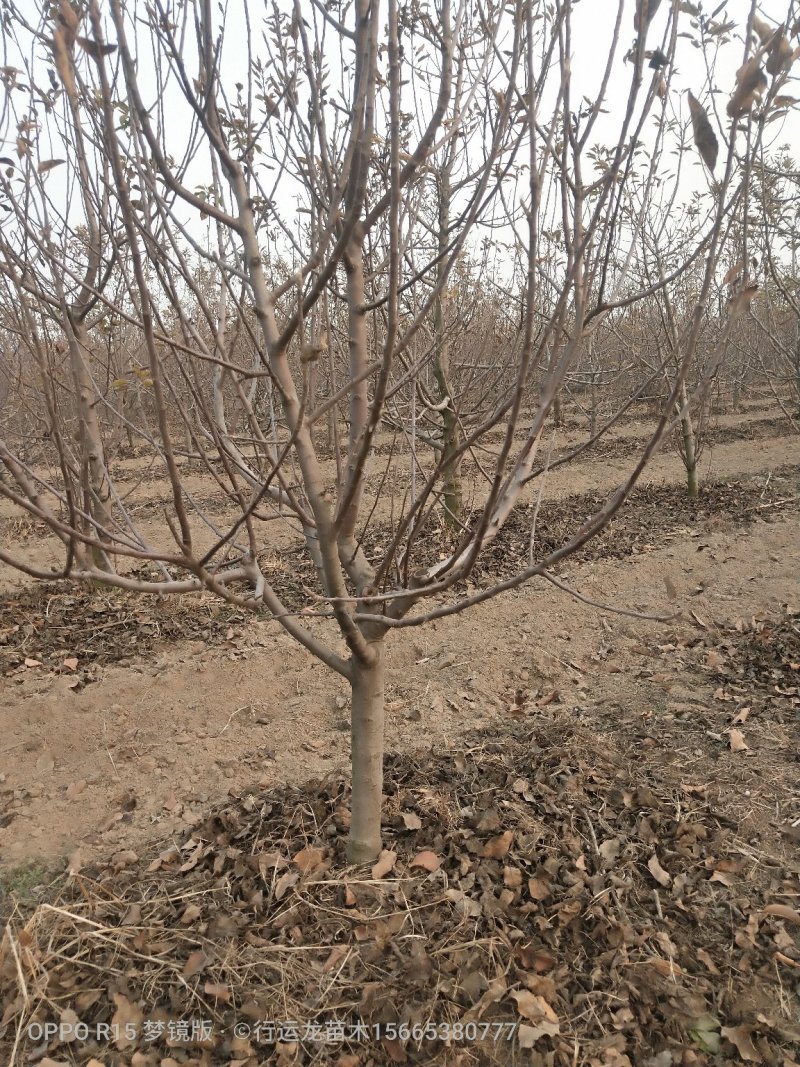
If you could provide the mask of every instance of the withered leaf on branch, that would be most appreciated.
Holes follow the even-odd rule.
[[[781,32],[775,34],[769,47],[766,65],[767,72],[773,76],[790,70],[795,57],[792,47],[785,34]]]
[[[702,159],[709,171],[713,172],[717,161],[719,147],[717,138],[710,123],[705,110],[692,93],[688,90],[688,98],[695,144]]]
[[[43,174],[47,173],[56,167],[64,163],[66,161],[62,159],[52,159],[40,161],[37,167],[37,171],[39,174]]]
[[[771,26],[764,20],[757,15],[753,15],[752,26],[762,45],[766,44],[772,38],[775,33],[775,28]]]
[[[76,39],[82,50],[98,62],[104,56],[112,54],[118,47],[114,44],[101,44],[89,38],[78,36]]]
[[[63,40],[67,48],[71,48],[75,40],[80,23],[81,17],[68,0],[60,0],[57,16],[57,20],[62,28],[63,36]]]
[[[732,266],[726,273],[723,279],[723,285],[727,285],[733,283],[739,276],[744,265],[743,260],[740,260]]]
[[[65,31],[59,26],[55,31],[52,42],[54,62],[59,77],[69,96],[75,96],[75,85],[72,67],[71,48],[68,44]]]
[[[757,98],[760,98],[767,81],[766,76],[760,66],[758,56],[753,56],[736,73],[736,87],[727,106],[727,113],[732,118],[738,118],[749,112]]]
[[[746,310],[759,290],[758,283],[751,283],[740,292],[731,298],[728,303],[728,310],[731,315],[737,315]]]
[[[661,0],[637,0],[634,16],[634,28],[638,33],[641,29],[646,31],[660,4]]]

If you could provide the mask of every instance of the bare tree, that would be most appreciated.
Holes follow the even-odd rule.
[[[60,0],[56,13],[35,27],[9,2],[8,25],[21,57],[33,54],[2,114],[5,135],[24,120],[28,141],[1,184],[12,218],[0,241],[5,298],[23,308],[40,354],[41,394],[53,432],[37,457],[26,459],[0,439],[4,496],[48,525],[63,548],[63,564],[48,571],[2,547],[0,559],[36,577],[103,581],[124,589],[180,594],[203,590],[273,618],[306,649],[349,682],[352,692],[352,807],[350,857],[361,862],[380,852],[384,706],[384,649],[388,633],[452,614],[537,576],[561,584],[551,570],[603,528],[623,504],[668,428],[695,353],[725,234],[732,191],[742,172],[738,118],[730,125],[724,165],[703,225],[668,277],[637,281],[631,268],[645,212],[625,212],[632,181],[652,187],[670,132],[666,117],[683,4],[656,15],[657,4],[636,4],[634,48],[622,64],[624,2],[618,2],[609,53],[591,98],[573,87],[573,3],[557,0],[544,10],[528,0],[482,8],[468,0],[438,0],[422,34],[416,4],[357,0],[347,9],[324,3],[273,5],[258,28],[245,7],[239,34],[216,19],[210,0],[132,11],[112,0],[108,22],[92,0],[84,19],[68,0]],[[669,397],[653,434],[617,491],[556,551],[539,549],[532,532],[530,564],[508,580],[467,591],[464,583],[517,504],[548,474],[538,449],[548,415],[575,359],[606,317],[646,301],[698,262]],[[399,468],[382,455],[381,420],[431,373],[441,402],[452,392],[441,345],[448,286],[484,227],[509,249],[507,273],[492,280],[515,315],[503,342],[502,369],[444,449],[414,456],[414,488],[388,489]],[[76,412],[83,422],[101,407],[129,419],[115,394],[99,387],[98,320],[135,332],[155,422],[135,427],[171,488],[167,547],[138,527],[115,492],[113,469],[87,426],[79,464],[65,435],[66,411],[55,403],[54,320],[71,345]],[[442,505],[453,515],[452,476],[463,456],[475,464],[475,509],[461,519],[445,553],[432,552]],[[194,499],[183,475],[178,440],[200,459],[235,515],[221,525]],[[290,536],[306,548],[309,569],[287,583],[264,548]],[[594,165],[609,84],[623,71],[625,104],[606,121],[601,168]],[[326,460],[314,432],[330,418],[334,438],[346,411],[341,461]],[[458,77],[458,55],[481,55],[479,79]],[[88,230],[82,269],[70,250],[78,224]],[[659,134],[645,156],[642,137],[654,114]],[[427,212],[432,166],[438,192],[438,215]],[[130,569],[146,560],[161,573],[150,581]],[[450,161],[458,157],[463,177],[447,186]],[[447,335],[451,353],[464,343],[456,328]],[[709,143],[694,133],[707,166]],[[50,91],[37,89],[49,64]],[[499,446],[482,447],[498,429]],[[82,208],[66,199],[77,188]]]

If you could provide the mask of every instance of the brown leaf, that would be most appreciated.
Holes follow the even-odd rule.
[[[111,55],[117,48],[117,44],[101,44],[95,41],[85,37],[77,36],[76,40],[84,52],[99,62],[103,56]]]
[[[377,880],[382,878],[392,870],[397,860],[397,853],[390,850],[382,850],[378,859],[372,868],[372,877]]]
[[[682,974],[682,968],[672,960],[654,956],[648,958],[646,962],[650,964],[658,973],[667,978],[673,978]]]
[[[711,974],[718,976],[721,973],[706,950],[701,948],[696,951],[697,959],[704,964]]]
[[[510,888],[519,888],[522,884],[522,872],[517,868],[507,866],[503,868],[503,879],[504,885]]]
[[[68,0],[59,0],[58,20],[64,30],[67,41],[71,44],[80,25],[81,17]]]
[[[752,21],[752,28],[758,36],[761,44],[767,44],[774,35],[776,31],[774,27],[770,26],[765,20],[761,19],[758,15],[754,15]]]
[[[749,751],[749,747],[746,742],[743,734],[739,729],[732,728],[728,731],[730,748],[732,752],[736,752]]]
[[[661,0],[636,0],[636,5],[634,15],[634,29],[638,32],[642,30],[646,31],[660,4]]]
[[[42,661],[31,657],[26,657],[24,660],[24,666],[27,668],[34,668],[42,665]]]
[[[516,990],[509,995],[516,1001],[518,1012],[532,1023],[538,1037],[547,1036],[557,1036],[560,1032],[560,1025],[558,1017],[552,1008],[543,997],[536,995],[527,990]]]
[[[781,32],[775,34],[769,47],[766,65],[767,72],[773,76],[783,72],[788,72],[791,68],[795,57],[792,47],[785,34]]]
[[[528,881],[528,890],[529,894],[533,900],[543,901],[550,897],[552,892],[551,887],[550,880],[542,875],[537,875],[532,877]]]
[[[421,829],[422,823],[420,818],[416,813],[410,812],[403,812],[402,816],[405,827],[409,830],[417,830]]]
[[[327,973],[336,967],[347,955],[350,949],[345,945],[335,945],[331,950],[327,958],[322,966],[323,973]]]
[[[728,270],[724,276],[722,284],[727,285],[733,283],[739,276],[744,265],[744,260],[740,260]]]
[[[407,1062],[407,1054],[402,1044],[396,1039],[381,1038],[381,1044],[392,1063],[403,1063]]]
[[[662,867],[655,852],[648,861],[647,865],[650,872],[656,881],[663,887],[669,887],[672,883],[672,877]]]
[[[509,830],[491,839],[484,845],[483,856],[487,858],[502,859],[508,852],[513,840],[513,832]]]
[[[85,790],[87,785],[87,781],[84,778],[75,782],[70,783],[66,790],[66,798],[69,800],[73,800],[80,796]]]
[[[202,908],[196,904],[188,904],[180,918],[181,925],[189,925],[195,922],[202,914]]]
[[[410,867],[419,867],[431,872],[437,870],[441,865],[441,859],[432,850],[424,850],[420,852],[411,860]]]
[[[757,98],[761,97],[763,90],[767,83],[767,78],[760,66],[759,56],[753,56],[744,64],[739,69],[736,74],[736,86],[727,107],[727,114],[733,118],[739,118],[750,111]]]
[[[201,972],[207,964],[208,960],[205,954],[202,950],[196,950],[191,953],[187,959],[182,972],[184,978],[189,978],[194,976]]]
[[[299,879],[299,873],[296,871],[287,871],[279,878],[276,884],[274,893],[277,900],[282,899],[288,889],[295,885]]]
[[[751,1038],[753,1031],[751,1027],[742,1026],[724,1027],[720,1028],[720,1034],[735,1046],[741,1058],[745,1061],[759,1063],[763,1062],[762,1057],[753,1044]]]
[[[52,44],[55,67],[68,95],[74,97],[76,92],[72,63],[71,52],[74,34],[62,27],[57,25],[54,32]]]
[[[324,862],[325,856],[324,850],[315,848],[309,846],[299,851],[293,856],[292,861],[301,871],[305,873],[316,868]]]
[[[702,159],[709,171],[713,173],[718,158],[718,140],[709,121],[706,111],[689,90],[687,93],[695,145]]]
[[[791,923],[800,925],[800,912],[799,912],[787,905],[781,904],[768,904],[763,910],[763,914],[781,919]]]
[[[115,1041],[117,1048],[122,1049],[136,1046],[138,1030],[143,1020],[143,1012],[124,995],[120,993],[114,993],[113,998],[116,1008],[111,1021],[116,1036]]]
[[[47,173],[66,161],[62,159],[50,159],[48,160],[40,161],[37,167],[37,173],[42,174]]]
[[[76,657],[68,657],[63,660],[63,664],[67,669],[72,671],[76,670],[79,662]]]
[[[728,301],[728,309],[730,316],[737,316],[743,311],[747,309],[760,288],[757,283],[751,283]]]
[[[622,846],[622,841],[618,838],[610,838],[603,841],[599,846],[599,852],[602,859],[604,867],[609,867],[616,861]]]
[[[209,982],[204,983],[204,992],[208,995],[226,1003],[231,1003],[231,993],[228,986],[224,984]]]

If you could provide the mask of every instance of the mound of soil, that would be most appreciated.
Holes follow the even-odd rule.
[[[348,786],[337,776],[277,790],[241,792],[147,859],[123,850],[103,868],[74,871],[50,901],[10,915],[0,952],[0,1033],[13,1063],[169,1066],[186,1065],[329,1064],[511,1064],[663,1067],[750,1062],[788,1066],[800,1042],[798,869],[751,863],[732,819],[709,803],[705,787],[689,781],[668,790],[610,748],[598,754],[591,731],[527,722],[510,726],[503,739],[473,733],[456,752],[389,756],[386,767],[385,850],[373,868],[345,867]],[[79,1019],[89,1030],[80,1040],[69,1040]]]

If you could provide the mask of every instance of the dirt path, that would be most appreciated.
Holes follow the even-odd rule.
[[[95,682],[74,693],[66,676],[42,676],[35,668],[4,681],[0,705],[1,864],[8,866],[49,856],[119,852],[119,862],[150,839],[177,833],[199,820],[210,799],[255,785],[299,780],[348,761],[347,694],[344,684],[305,655],[273,624],[253,621],[210,648],[200,641],[178,643],[141,662],[101,669]],[[558,713],[597,721],[598,744],[607,732],[640,746],[644,737],[691,735],[697,726],[681,722],[674,707],[690,701],[705,709],[697,743],[702,756],[680,756],[687,773],[724,782],[732,773],[733,789],[748,788],[749,821],[777,845],[785,819],[775,817],[776,798],[784,787],[791,756],[787,731],[764,732],[762,752],[737,761],[720,776],[719,765],[728,766],[729,708],[712,700],[713,684],[699,687],[674,658],[675,642],[699,631],[692,620],[659,626],[590,609],[549,587],[530,586],[455,617],[393,638],[389,654],[387,743],[391,749],[451,745],[466,728]],[[676,587],[679,606],[710,625],[800,602],[800,541],[795,518],[734,530],[698,531],[661,549],[615,562],[575,565],[568,576],[584,595],[630,609],[668,611],[664,578]],[[674,737],[650,742],[642,754],[663,772],[683,747]]]

